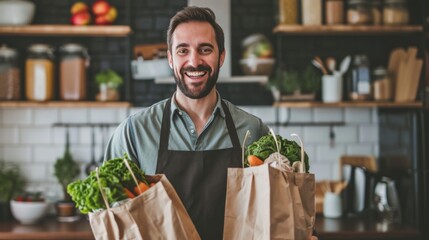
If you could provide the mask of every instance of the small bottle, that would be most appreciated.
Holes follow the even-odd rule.
[[[373,71],[373,76],[374,80],[373,85],[374,100],[379,101],[387,101],[391,100],[392,96],[392,90],[391,81],[388,75],[387,70],[383,67],[378,67]]]
[[[48,45],[42,44],[32,44],[28,49],[28,54],[26,62],[26,97],[28,100],[39,101],[45,101],[52,100],[54,96],[54,61],[53,48]]]
[[[355,55],[351,72],[350,84],[351,90],[349,94],[349,98],[354,101],[368,100],[372,97],[371,84],[371,77],[370,70],[369,61],[366,55]]]
[[[383,21],[382,17],[383,5],[381,0],[372,0],[371,3],[371,7],[372,21],[373,25],[381,25]]]
[[[344,0],[326,0],[325,3],[325,22],[327,25],[331,25],[340,24],[344,23]]]
[[[386,0],[384,5],[383,12],[383,23],[386,25],[404,25],[408,24],[409,20],[409,12],[405,0]]]
[[[5,45],[0,47],[0,100],[20,100],[21,96],[20,70],[18,66],[18,52],[14,49],[10,48]]]

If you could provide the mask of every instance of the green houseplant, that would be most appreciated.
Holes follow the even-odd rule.
[[[78,163],[74,161],[73,157],[70,151],[69,135],[68,128],[66,131],[66,142],[65,151],[63,157],[57,159],[54,165],[54,174],[58,181],[61,185],[63,193],[64,199],[56,203],[57,213],[60,217],[64,217],[71,216],[75,215],[75,206],[70,196],[67,191],[67,186],[72,182],[79,176],[80,172],[80,168]]]
[[[0,220],[8,220],[12,218],[10,210],[10,201],[16,193],[18,193],[24,190],[25,183],[26,183],[24,178],[21,174],[17,165],[11,163],[7,163],[3,161],[0,161]]]
[[[95,78],[99,88],[99,92],[96,97],[96,100],[101,101],[118,101],[120,97],[118,89],[123,83],[123,78],[119,75],[114,71],[114,70],[108,69],[97,73]]]

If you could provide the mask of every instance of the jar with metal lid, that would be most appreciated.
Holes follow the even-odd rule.
[[[19,100],[21,97],[21,89],[20,74],[20,70],[18,66],[18,52],[14,49],[10,48],[5,45],[0,47],[0,100]]]
[[[406,1],[404,0],[385,0],[383,11],[383,23],[386,25],[403,25],[408,24],[409,20],[409,12]]]
[[[357,25],[367,25],[372,23],[372,17],[370,5],[370,2],[366,0],[349,0],[348,2],[347,17],[347,22],[348,24]]]
[[[32,44],[28,49],[28,53],[26,61],[26,97],[28,100],[39,101],[45,101],[52,100],[54,96],[54,60],[53,49],[51,46],[43,44]]]
[[[373,85],[373,94],[374,100],[379,101],[386,101],[391,100],[392,96],[392,88],[391,81],[385,68],[380,66],[376,68],[373,72],[373,80],[374,78]]]
[[[279,24],[297,24],[298,22],[298,0],[278,0],[279,18]]]
[[[60,93],[59,95],[61,100],[69,100],[73,101],[80,100],[85,100],[87,96],[87,74],[86,70],[89,65],[89,56],[86,48],[78,44],[73,43],[69,43],[64,45],[60,47],[60,61],[59,66],[60,76],[59,85]]]

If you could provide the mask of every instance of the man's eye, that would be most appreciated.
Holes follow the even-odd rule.
[[[213,49],[208,47],[204,47],[206,48],[201,48],[200,51],[202,54],[209,54],[213,52]]]
[[[187,53],[187,49],[178,49],[177,52],[178,55],[183,55]]]

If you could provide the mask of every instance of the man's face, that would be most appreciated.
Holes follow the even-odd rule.
[[[181,92],[186,96],[193,99],[199,99],[208,95],[213,89],[218,77],[220,66],[223,64],[225,52],[220,53],[216,41],[214,29],[209,23],[194,21],[180,24],[176,28],[172,36],[172,47],[168,54],[169,65],[173,70],[176,83]]]

